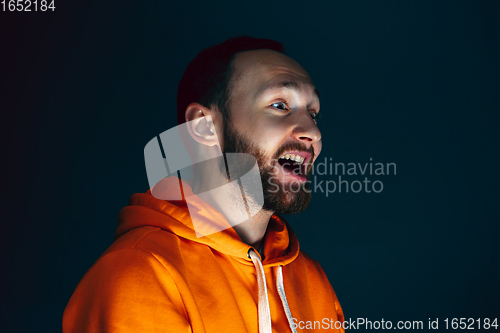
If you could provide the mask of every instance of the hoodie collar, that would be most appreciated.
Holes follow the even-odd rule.
[[[180,237],[199,243],[205,244],[213,249],[231,256],[245,264],[252,265],[252,261],[247,255],[249,250],[254,248],[243,242],[223,215],[212,206],[202,200],[192,192],[191,188],[187,183],[180,181],[184,196],[195,196],[194,200],[190,200],[190,210],[188,210],[185,201],[166,201],[155,198],[150,192],[133,194],[129,200],[129,206],[125,207],[120,211],[118,225],[115,234],[115,239],[133,229],[144,226],[154,226],[175,234]],[[264,239],[264,266],[270,266],[285,265],[293,261],[299,253],[299,246],[296,236],[286,221],[280,216],[276,214],[271,216]],[[196,214],[196,218],[206,220],[208,225],[216,223],[219,231],[199,238],[194,228],[191,214]],[[179,179],[175,177],[163,178],[161,187],[167,190],[179,185]],[[220,225],[228,226],[221,231]]]

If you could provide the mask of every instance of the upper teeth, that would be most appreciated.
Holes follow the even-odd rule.
[[[298,163],[302,164],[305,159],[306,158],[295,154],[285,154],[285,155],[280,158],[282,158],[294,161]]]

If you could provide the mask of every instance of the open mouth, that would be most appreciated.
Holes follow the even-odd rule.
[[[278,158],[278,162],[282,167],[285,173],[300,181],[306,181],[306,170],[307,162],[309,162],[310,156],[308,153],[300,152],[289,152],[284,154]]]

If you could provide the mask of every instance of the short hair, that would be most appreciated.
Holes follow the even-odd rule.
[[[268,49],[283,53],[285,52],[282,43],[268,39],[255,38],[247,36],[242,36],[231,38],[219,44],[210,47],[200,52],[188,65],[178,85],[177,98],[177,116],[178,124],[185,123],[185,112],[188,105],[194,101],[209,108],[215,105],[221,113],[225,122],[229,119],[228,107],[230,92],[230,85],[234,70],[233,65],[234,58],[237,53],[251,50]]]

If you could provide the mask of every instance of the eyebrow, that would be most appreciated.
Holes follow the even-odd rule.
[[[299,85],[296,81],[274,81],[262,87],[257,93],[257,95],[259,95],[268,90],[285,88],[294,90],[298,91],[300,86]],[[320,98],[319,90],[316,88],[314,88],[314,92],[318,99]]]

